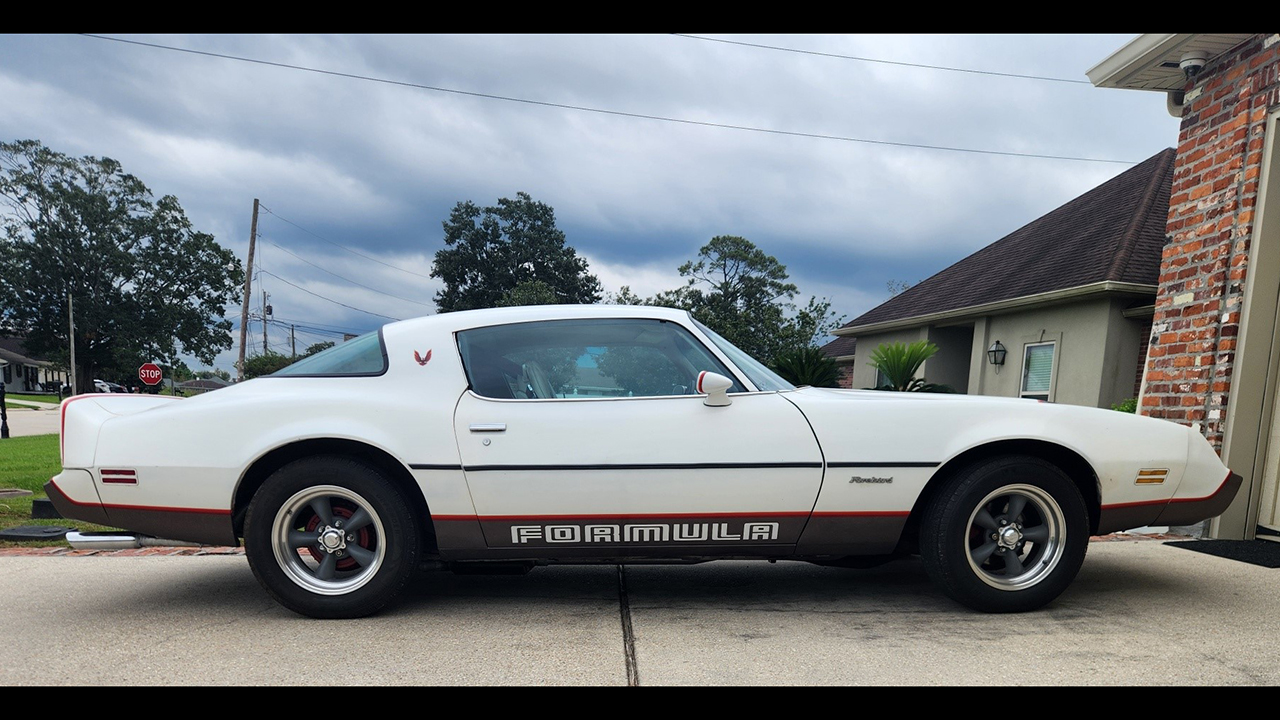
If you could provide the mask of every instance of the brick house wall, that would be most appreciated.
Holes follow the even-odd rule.
[[[1263,159],[1265,122],[1269,109],[1280,103],[1280,35],[1256,36],[1217,59],[1188,84],[1179,139],[1167,228],[1168,237],[1162,258],[1141,413],[1184,423],[1201,422],[1210,441],[1221,448],[1225,407],[1229,401],[1249,251]]]
[[[848,363],[841,363],[837,365],[839,376],[838,385],[840,388],[853,389],[853,382],[854,364],[850,362]]]

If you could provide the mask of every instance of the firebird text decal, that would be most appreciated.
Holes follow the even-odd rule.
[[[596,524],[516,525],[511,527],[511,541],[517,545],[533,542],[566,543],[647,543],[677,541],[678,542],[770,541],[778,538],[779,522],[747,522],[739,524],[717,523],[690,523]]]
[[[893,482],[893,477],[874,477],[852,476],[849,481],[852,484],[889,484]]]
[[[419,365],[424,366],[431,360],[432,356],[432,350],[430,349],[426,352],[425,357],[420,355],[418,351],[414,350],[414,359]]]

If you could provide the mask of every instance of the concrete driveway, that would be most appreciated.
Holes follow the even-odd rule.
[[[541,568],[524,577],[423,575],[406,602],[377,617],[353,621],[314,621],[280,608],[261,591],[242,556],[168,557],[1,557],[0,684],[282,684],[354,682],[360,684],[681,684],[1280,684],[1280,572],[1144,541],[1093,543],[1083,570],[1073,587],[1046,611],[1010,616],[974,614],[935,594],[915,559],[870,570],[829,569],[794,563],[721,562],[694,566],[628,566],[622,576],[614,566]]]

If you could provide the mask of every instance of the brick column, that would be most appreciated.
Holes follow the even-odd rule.
[[[1257,36],[1223,56],[1189,83],[1179,139],[1167,229],[1168,237],[1162,260],[1141,413],[1186,423],[1201,422],[1209,439],[1220,449],[1222,443],[1224,411],[1230,397],[1232,372],[1264,146],[1265,121],[1269,110],[1280,103],[1280,35]]]

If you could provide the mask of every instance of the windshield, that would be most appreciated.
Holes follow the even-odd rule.
[[[365,334],[298,361],[277,371],[269,376],[360,376],[381,375],[387,368],[387,359],[379,331]]]
[[[760,391],[767,391],[794,390],[795,386],[790,383],[694,318],[693,323],[741,370]]]

